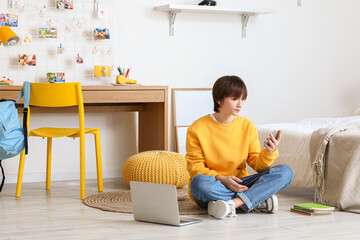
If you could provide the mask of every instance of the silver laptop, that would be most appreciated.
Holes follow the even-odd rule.
[[[176,226],[182,226],[191,224],[201,222],[201,219],[180,218],[179,213],[177,195],[176,186],[174,185],[151,183],[144,182],[130,181],[131,197],[134,214],[134,219],[138,221],[142,221],[156,223],[171,225]]]

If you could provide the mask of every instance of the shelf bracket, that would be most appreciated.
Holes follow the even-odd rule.
[[[13,1],[12,0],[8,0],[8,8],[12,8],[13,6]]]
[[[97,12],[98,12],[99,8],[99,0],[94,0],[94,11]]]
[[[251,14],[242,14],[242,38],[246,38],[246,31],[248,22],[250,15]]]
[[[297,6],[300,7],[301,7],[301,2],[302,4],[301,0],[297,0]]]
[[[169,36],[174,36],[174,26],[175,22],[176,14],[180,12],[181,11],[170,11],[169,14]]]

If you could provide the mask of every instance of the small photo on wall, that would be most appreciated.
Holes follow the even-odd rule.
[[[1,26],[18,27],[18,15],[12,14],[8,14],[0,13],[0,28]]]
[[[83,64],[84,60],[83,61],[83,57],[82,57],[78,54],[77,53],[76,59],[76,63],[79,64]]]
[[[39,35],[39,38],[57,38],[57,27],[55,26],[40,26],[38,31]]]
[[[95,28],[94,31],[94,36],[95,40],[110,39],[110,35],[109,30],[108,28],[102,28],[104,29],[99,28]]]
[[[6,15],[2,13],[0,13],[0,27],[3,26],[5,26],[6,22]]]
[[[73,0],[56,0],[56,3],[57,9],[67,9],[72,10],[73,8]]]
[[[56,73],[54,72],[48,72],[47,75],[47,79],[49,83],[65,82],[65,73],[61,72]]]
[[[19,54],[18,57],[18,62],[20,66],[36,66],[36,55],[34,54]]]
[[[65,73],[59,72],[58,74],[57,72],[55,79],[54,78],[55,82],[65,82]]]

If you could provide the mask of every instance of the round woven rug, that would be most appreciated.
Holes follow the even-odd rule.
[[[123,213],[133,213],[132,207],[130,190],[122,190],[118,191],[105,193],[101,193],[89,196],[83,200],[83,204],[87,206],[100,209],[106,211],[116,212]],[[177,189],[178,196],[179,210],[180,215],[194,215],[207,214],[207,210],[199,207],[191,200],[187,193],[187,189]]]

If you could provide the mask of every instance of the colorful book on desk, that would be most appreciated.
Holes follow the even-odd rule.
[[[290,211],[301,214],[308,215],[322,215],[331,214],[334,212],[335,208],[336,207],[328,206],[324,205],[315,203],[301,203],[299,204],[294,204],[293,208],[290,209]]]

